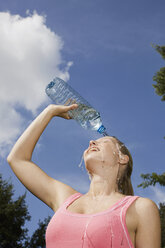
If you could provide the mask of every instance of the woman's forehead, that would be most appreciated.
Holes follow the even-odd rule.
[[[114,138],[111,136],[107,136],[97,139],[97,141],[109,140],[113,142],[114,144],[115,142],[115,138]]]

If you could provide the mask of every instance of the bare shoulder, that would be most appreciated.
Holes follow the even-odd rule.
[[[136,201],[135,204],[135,209],[138,219],[138,225],[143,225],[145,221],[149,221],[149,224],[151,221],[151,217],[154,222],[159,219],[159,211],[158,207],[155,202],[148,198],[139,197]]]
[[[147,221],[147,219],[149,219],[154,216],[158,216],[158,208],[155,202],[148,198],[138,197],[129,208],[127,212],[128,212],[126,219],[129,223],[131,220],[131,225],[132,223],[136,231],[139,225],[143,225],[143,222]]]
[[[136,242],[136,247],[145,248],[160,248],[160,235],[161,231],[160,226],[160,219],[159,210],[155,202],[148,198],[139,197],[136,201],[135,204],[135,208],[137,219],[137,223]]]
[[[157,206],[155,202],[148,198],[139,197],[136,201],[135,204],[136,210],[139,215],[148,214],[152,212],[153,213],[158,213],[158,211],[159,211]]]

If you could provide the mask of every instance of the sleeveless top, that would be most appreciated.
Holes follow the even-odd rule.
[[[50,221],[47,227],[46,234],[46,248],[135,248],[131,240],[126,224],[126,212],[129,207],[139,196],[126,196],[117,202],[107,210],[105,211],[93,214],[85,214],[73,213],[66,209],[72,202],[82,196],[82,193],[77,193],[70,196],[56,212]]]

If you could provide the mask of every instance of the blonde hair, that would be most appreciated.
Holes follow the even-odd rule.
[[[133,160],[131,155],[128,149],[124,144],[124,143],[119,140],[119,139],[114,136],[112,136],[117,142],[119,146],[119,151],[123,154],[128,156],[129,158],[129,160],[126,167],[124,171],[120,176],[120,178],[118,178],[117,184],[119,192],[125,195],[134,195],[134,192],[131,181],[131,176],[133,168]]]

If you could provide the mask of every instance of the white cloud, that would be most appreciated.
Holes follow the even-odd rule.
[[[155,202],[157,202],[157,204],[160,202],[165,202],[165,192],[163,192],[160,188],[156,187],[151,187],[151,188],[155,195],[154,196],[155,200],[154,198]]]
[[[22,115],[16,111],[16,106],[20,106],[30,111],[35,114],[40,105],[47,101],[45,90],[46,85],[57,75],[67,81],[69,78],[69,69],[73,62],[66,63],[61,56],[61,51],[63,47],[63,42],[60,36],[59,36],[48,28],[45,23],[47,17],[39,15],[35,12],[31,15],[27,12],[28,16],[24,18],[18,15],[12,15],[8,12],[0,12],[0,73],[1,77],[0,82],[0,116],[1,120],[0,125],[0,149],[1,147],[0,155],[4,154],[6,148],[18,134],[24,119]],[[64,69],[60,69],[62,65]]]
[[[0,156],[5,156],[7,149],[11,147],[12,141],[18,134],[20,129],[23,122],[21,115],[15,111],[15,109],[10,107],[7,103],[0,101],[0,115],[1,119],[0,124]]]

